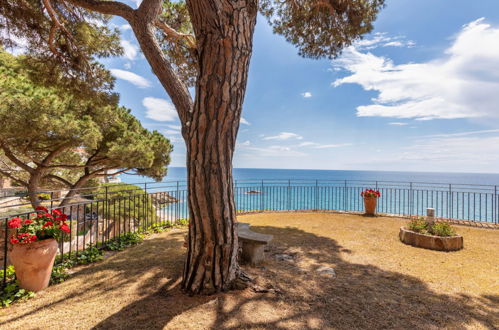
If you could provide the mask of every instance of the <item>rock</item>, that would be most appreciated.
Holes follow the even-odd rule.
[[[293,257],[291,255],[285,254],[276,254],[275,257],[278,261],[293,261]]]
[[[318,268],[317,271],[320,275],[329,277],[334,279],[335,277],[336,279],[336,273],[334,269],[330,267],[322,266]]]

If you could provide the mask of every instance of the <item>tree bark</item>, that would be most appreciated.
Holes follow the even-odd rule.
[[[196,35],[199,58],[199,74],[196,85],[196,96],[193,109],[187,121],[183,123],[183,133],[187,148],[188,190],[190,223],[187,258],[185,263],[182,289],[191,294],[209,294],[230,289],[237,275],[237,259],[238,245],[236,221],[236,212],[233,193],[232,164],[233,155],[246,86],[257,10],[256,1],[187,1]]]

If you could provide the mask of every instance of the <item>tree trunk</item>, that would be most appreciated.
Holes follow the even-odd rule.
[[[38,195],[40,192],[40,182],[43,176],[43,170],[39,168],[36,168],[31,174],[29,179],[27,188],[28,192],[28,197],[33,208],[40,206],[40,201],[38,197]]]
[[[187,148],[188,188],[190,222],[188,252],[182,285],[183,289],[190,294],[209,294],[230,289],[237,275],[237,260],[238,244],[236,222],[236,212],[233,193],[232,160],[246,86],[257,8],[255,0],[237,1],[200,1],[190,0],[188,4],[196,36],[199,65],[199,74],[196,85],[196,95],[193,110],[183,124],[183,133]]]

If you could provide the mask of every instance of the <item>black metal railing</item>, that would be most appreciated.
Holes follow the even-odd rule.
[[[378,213],[406,216],[424,216],[427,208],[434,208],[438,218],[499,224],[499,203],[497,186],[489,185],[474,185],[410,182],[336,180],[238,180],[234,182],[234,197],[238,213],[270,211],[323,210],[354,212],[363,212],[363,200],[360,194],[363,190],[369,188],[378,189],[381,193],[377,207]],[[100,247],[113,238],[132,232],[144,231],[152,225],[160,223],[172,223],[188,218],[188,209],[187,186],[185,181],[169,181],[158,183],[142,183],[134,185],[114,185],[79,189],[64,207],[59,205],[66,199],[67,191],[43,191],[52,197],[41,204],[51,210],[59,209],[68,215],[70,231],[59,243],[59,251],[61,255],[70,257],[90,247]],[[0,266],[5,270],[8,264],[8,240],[13,231],[8,228],[7,220],[15,216],[24,216],[33,212],[32,205],[20,196],[18,202],[10,201],[9,205],[0,207]],[[5,285],[5,271],[4,278],[0,279]]]

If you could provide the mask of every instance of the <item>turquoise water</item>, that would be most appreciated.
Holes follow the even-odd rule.
[[[378,200],[377,212],[404,215],[425,215],[427,208],[434,208],[437,217],[488,222],[499,222],[498,198],[499,174],[443,173],[409,172],[355,171],[260,169],[234,169],[236,207],[239,212],[269,210],[306,210],[315,209],[363,212],[363,200],[360,194],[365,188],[374,188],[380,190],[382,196]],[[168,177],[160,183],[147,183],[148,193],[159,193],[166,192],[180,201],[160,210],[166,219],[184,218],[188,217],[186,184],[186,168],[169,168]],[[123,183],[143,183],[145,178],[130,176],[122,176]]]

